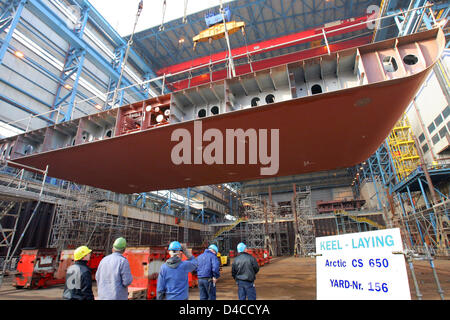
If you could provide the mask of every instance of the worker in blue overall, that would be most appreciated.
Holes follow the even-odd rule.
[[[197,269],[197,260],[192,255],[191,251],[187,249],[185,245],[182,246],[178,241],[172,241],[168,247],[170,258],[161,266],[157,282],[157,300],[187,300],[189,296],[189,290],[188,273]],[[182,261],[181,257],[183,252],[189,260]]]
[[[197,273],[198,277],[198,284],[200,296],[200,300],[216,300],[216,282],[220,275],[220,264],[217,255],[218,251],[218,247],[212,243],[202,254],[197,257],[198,263]]]

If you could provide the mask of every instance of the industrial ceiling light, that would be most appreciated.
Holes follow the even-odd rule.
[[[64,87],[65,88],[68,90],[71,90],[72,88],[73,87],[68,84],[65,84]]]
[[[20,51],[15,51],[14,54],[15,56],[22,59],[23,57],[24,59],[24,54]]]
[[[98,104],[96,104],[95,107],[96,109],[101,110],[102,108],[103,107]]]
[[[178,42],[179,44],[183,44],[185,40],[184,38],[180,38]]]

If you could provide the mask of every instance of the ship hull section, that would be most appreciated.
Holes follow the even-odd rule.
[[[249,164],[248,148],[246,148],[246,164],[237,164],[235,148],[235,159],[233,164],[206,164],[203,158],[200,164],[194,164],[194,121],[181,122],[116,137],[20,158],[13,160],[19,163],[43,169],[49,165],[49,176],[122,193],[133,193],[266,178],[299,174],[350,167],[364,161],[372,155],[383,141],[407,107],[427,75],[430,68],[408,77],[321,94],[227,113],[201,119],[202,133],[210,129],[219,129],[224,139],[223,159],[225,163],[226,153],[225,141],[227,129],[244,129],[267,130],[270,142],[270,130],[279,129],[278,170],[275,175],[261,175],[261,168],[268,167],[259,161],[255,164]],[[172,152],[178,141],[172,141],[172,133],[178,129],[187,129],[192,137],[191,164],[174,164]],[[203,140],[203,151],[211,142]]]

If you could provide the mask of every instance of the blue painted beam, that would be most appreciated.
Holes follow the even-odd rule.
[[[12,99],[0,93],[0,100],[1,100],[23,111],[25,111],[31,114],[36,116],[36,118],[38,118],[49,123],[49,124],[53,124],[55,123],[54,120],[42,115],[38,115],[38,113],[32,109],[19,103]]]
[[[67,111],[62,120],[62,122],[71,120],[73,108],[76,96],[77,96],[79,80],[83,69],[86,51],[83,49],[77,49],[69,48],[69,50],[61,77],[61,81],[57,90],[57,93],[55,98],[54,107],[55,108],[63,102],[68,99]],[[82,39],[87,22],[89,14],[89,7],[83,9],[82,14],[81,25],[74,30],[78,38]],[[68,94],[61,99],[59,99],[59,95],[61,91],[61,86],[75,73],[75,79],[72,87],[69,91]]]
[[[407,13],[407,18],[405,22],[403,23],[401,31],[399,32],[399,36],[402,36],[407,35],[413,32],[415,30],[411,29],[416,25],[417,20],[420,19],[420,16],[423,10],[426,10],[424,9],[420,9],[422,10],[417,10],[413,11],[408,14]],[[418,8],[422,6],[426,3],[426,0],[415,0],[414,4],[411,9],[413,9]]]
[[[79,59],[76,76],[72,90],[70,94],[70,98],[66,114],[63,120],[63,121],[67,121],[71,120],[73,108],[78,89],[79,80],[81,76],[82,71],[85,58],[85,51],[82,51]]]
[[[127,46],[127,40],[120,36],[117,32],[104,18],[95,8],[89,1],[85,0],[71,0],[72,3],[77,4],[82,8],[84,7],[89,8],[90,14],[89,21],[95,25],[111,39],[114,43],[114,47],[119,48],[117,47]],[[142,71],[142,74],[150,74],[152,78],[158,77],[146,61],[133,50],[131,47],[128,54],[128,59]],[[160,87],[162,87],[162,83],[159,79],[158,81],[154,82]],[[170,92],[166,87],[163,91]]]
[[[115,47],[125,46],[127,45],[127,41],[117,33],[117,32],[90,3],[86,0],[72,0],[71,3],[77,4],[81,7],[85,7],[89,8],[90,12],[89,20],[98,26],[100,30],[104,32],[108,36],[112,39]],[[129,57],[134,64],[144,73],[148,73],[153,74],[154,78],[156,75],[150,67],[144,60],[144,59],[137,54],[132,48],[130,48]]]
[[[2,63],[4,56],[6,53],[13,35],[15,29],[19,21],[24,7],[27,1],[28,0],[21,0],[17,7],[12,20],[10,24],[9,25],[9,30],[0,48],[0,64]]]
[[[1,82],[12,88],[17,91],[25,95],[26,95],[36,101],[50,108],[52,106],[41,99],[33,95],[19,87],[2,78],[0,78],[0,82]]]
[[[86,50],[86,58],[98,68],[110,76],[117,80],[120,75],[102,55],[96,51],[82,39],[79,38],[76,33],[69,29],[64,21],[51,10],[43,3],[37,0],[27,0],[27,9],[38,16],[41,20],[57,34],[63,38],[74,48]],[[137,86],[129,88],[141,99],[145,99],[145,96]],[[123,78],[124,85],[128,86],[132,84],[127,78]]]

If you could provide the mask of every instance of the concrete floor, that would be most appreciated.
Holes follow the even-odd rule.
[[[272,259],[271,263],[261,267],[255,282],[258,300],[316,300],[316,290],[315,259],[308,258],[281,257]],[[12,287],[12,277],[6,277],[0,292],[0,300],[61,300],[64,285],[38,290],[18,289]],[[414,267],[420,290],[424,300],[440,300],[429,263],[425,261],[414,261]],[[237,287],[231,276],[231,266],[225,266],[222,271],[222,276],[217,285],[217,300],[237,300]],[[450,300],[450,260],[434,260],[442,289],[446,300]],[[417,300],[414,284],[411,277],[409,268],[407,268],[410,281],[411,299]],[[189,300],[199,300],[199,288],[191,288]],[[96,286],[95,281],[93,287],[94,294],[96,294]]]

